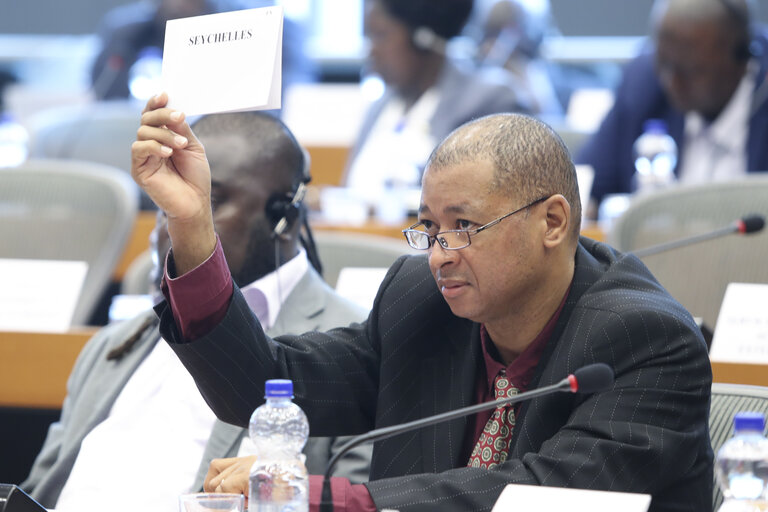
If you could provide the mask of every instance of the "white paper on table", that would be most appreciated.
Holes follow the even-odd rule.
[[[62,261],[11,259],[0,259],[0,330],[17,331],[63,332],[69,329],[73,315],[88,268],[87,263],[82,261]]]
[[[506,486],[493,508],[491,512],[501,512],[527,510],[548,511],[590,512],[647,512],[651,501],[651,495],[552,487],[511,484]]]
[[[282,7],[274,6],[171,20],[167,22],[163,54],[162,77],[163,90],[168,93],[170,107],[190,115],[235,111],[275,109],[281,106],[281,79],[283,12]]]
[[[768,284],[730,283],[727,287],[719,313],[710,351],[710,357],[711,361],[759,364],[768,364],[768,311],[765,306],[768,302]]]

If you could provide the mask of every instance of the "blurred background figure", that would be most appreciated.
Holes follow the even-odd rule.
[[[768,135],[768,84],[765,79],[768,71],[768,40],[765,29],[752,21],[751,8],[747,0],[658,0],[651,14],[653,46],[627,65],[612,108],[598,130],[577,157],[577,162],[591,165],[595,172],[588,215],[593,218],[597,216],[598,204],[609,194],[634,192],[636,184],[634,143],[643,132],[648,120],[660,119],[677,146],[676,180],[686,184],[734,179],[751,172],[768,170],[768,146],[764,143]]]
[[[551,24],[550,4],[548,0],[501,0],[490,2],[482,12],[482,32],[476,57],[478,65],[484,68],[503,68],[510,72],[513,86],[517,94],[528,102],[532,115],[548,118],[563,116],[563,110],[552,83],[548,63],[543,60],[540,51],[544,36],[549,35]]]
[[[471,119],[493,113],[527,110],[509,84],[489,79],[471,69],[463,69],[449,57],[449,41],[460,33],[473,8],[473,0],[370,0],[366,3],[365,32],[369,45],[367,70],[378,75],[386,86],[383,96],[368,110],[348,161],[345,183],[373,202],[387,188],[418,187],[423,166],[435,145],[456,127]]]
[[[101,48],[92,68],[91,81],[94,95],[98,100],[134,97],[143,100],[158,92],[166,25],[167,20],[242,9],[268,6],[275,3],[268,0],[142,0],[135,3],[117,7],[106,14],[100,25],[99,34]],[[286,17],[284,21],[283,74],[283,88],[293,83],[313,80],[315,75],[313,65],[305,55],[303,47],[303,32],[297,23]]]
[[[18,81],[15,75],[9,71],[0,69],[0,167],[13,166],[19,165],[26,160],[28,151],[27,147],[28,143],[28,135],[27,131],[7,109],[5,99],[5,91],[8,86]]]

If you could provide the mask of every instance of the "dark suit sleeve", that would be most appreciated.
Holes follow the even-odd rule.
[[[293,380],[295,401],[309,417],[313,436],[332,436],[353,435],[373,428],[377,398],[379,367],[379,348],[375,322],[366,321],[323,333],[319,332],[282,336],[272,339],[267,337],[236,286],[231,302],[222,321],[206,335],[187,343],[181,338],[167,302],[155,308],[161,320],[161,332],[195,380],[203,396],[218,418],[228,423],[246,427],[253,410],[263,402],[265,380],[276,378],[287,378]],[[397,262],[385,277],[383,288],[397,271]]]
[[[579,340],[586,336],[589,340],[560,344],[548,363],[541,384],[555,382],[572,363],[578,366],[596,361],[606,362],[616,369],[617,378],[611,390],[589,396],[559,394],[533,401],[519,420],[511,459],[495,470],[460,468],[437,474],[418,474],[375,481],[366,484],[378,508],[392,508],[402,510],[490,510],[504,487],[512,483],[649,493],[662,502],[668,492],[691,497],[676,503],[676,510],[707,510],[707,503],[711,503],[711,492],[701,492],[701,480],[711,482],[711,453],[706,429],[711,375],[705,348],[690,324],[679,316],[664,313],[661,309],[629,311],[643,305],[627,303],[627,312],[605,311],[603,303],[574,311],[563,339]]]

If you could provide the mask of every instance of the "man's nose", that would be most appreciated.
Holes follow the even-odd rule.
[[[455,263],[460,256],[458,251],[445,249],[436,239],[429,250],[429,260],[430,266],[434,269],[438,269],[448,264]]]

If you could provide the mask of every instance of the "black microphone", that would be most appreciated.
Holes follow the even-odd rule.
[[[639,258],[694,244],[708,240],[735,233],[742,234],[750,234],[758,232],[762,230],[765,224],[765,219],[763,215],[757,214],[752,214],[741,218],[725,227],[706,233],[656,245],[632,251],[632,253]]]
[[[338,460],[351,449],[365,442],[381,440],[424,427],[462,417],[486,410],[535,398],[561,391],[585,393],[591,393],[608,388],[614,382],[614,372],[606,363],[595,363],[580,368],[557,383],[501,399],[481,403],[423,418],[406,423],[379,428],[354,437],[340,448],[329,461],[324,476],[320,508],[320,512],[333,512],[333,506],[330,480],[332,472]]]

